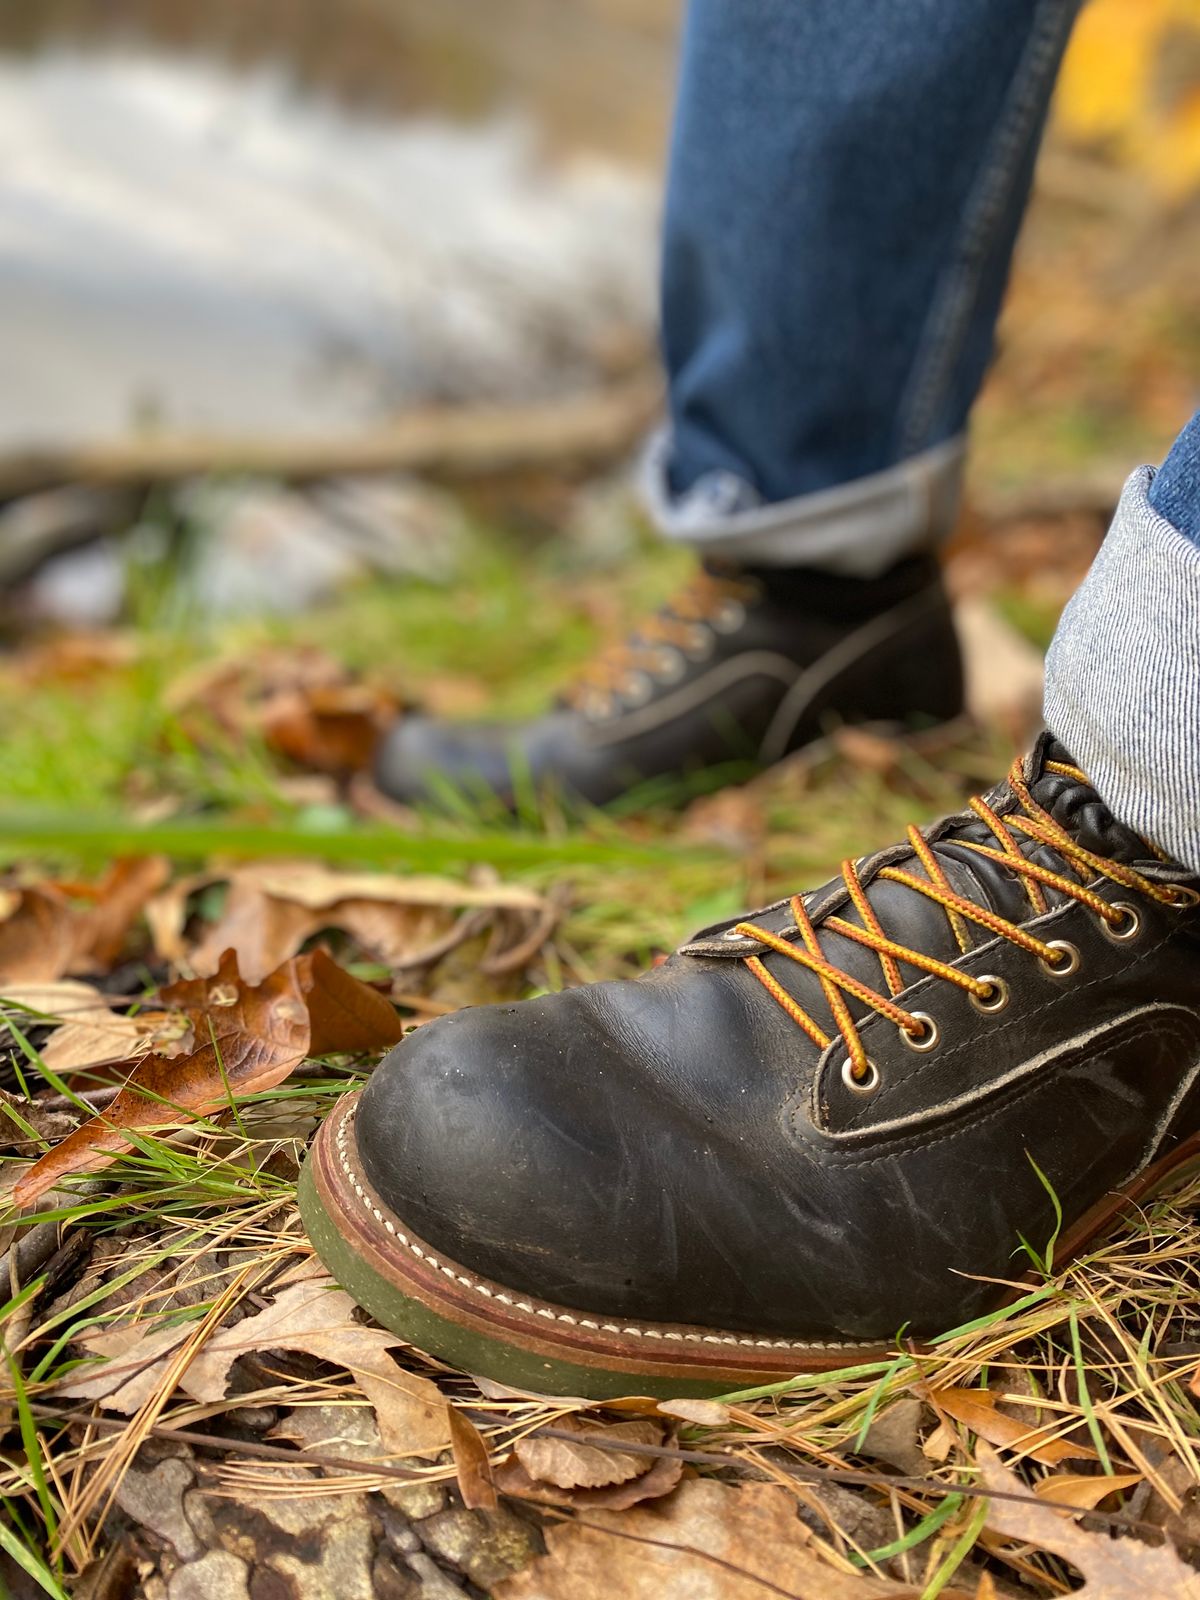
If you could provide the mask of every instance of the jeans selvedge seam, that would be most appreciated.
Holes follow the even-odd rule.
[[[899,408],[898,451],[901,460],[926,448],[932,421],[963,348],[985,256],[984,247],[1009,202],[1012,178],[1027,149],[1033,123],[1045,97],[1046,77],[1055,72],[1082,0],[1041,0],[1031,32],[964,213],[964,224],[956,243],[955,266],[943,277],[935,294]]]

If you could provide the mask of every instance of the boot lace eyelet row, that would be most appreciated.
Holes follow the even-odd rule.
[[[756,582],[730,574],[701,571],[656,614],[642,623],[634,635],[603,652],[582,674],[566,696],[566,703],[592,720],[605,720],[618,712],[620,700],[637,707],[650,699],[656,684],[669,685],[683,678],[688,662],[701,663],[714,654],[717,634],[734,634],[745,624],[748,608],[760,595]]]
[[[823,920],[823,927],[876,953],[885,985],[879,990],[836,965],[821,949],[817,931],[799,894],[788,902],[799,941],[744,920],[725,932],[724,938],[752,941],[816,975],[837,1030],[831,1035],[786,989],[757,953],[744,958],[749,969],[772,997],[821,1050],[827,1049],[839,1033],[847,1052],[841,1071],[843,1083],[857,1095],[872,1095],[882,1082],[879,1069],[867,1054],[848,1003],[851,998],[894,1023],[906,1047],[921,1053],[936,1049],[941,1030],[928,1012],[906,1010],[897,999],[907,985],[900,970],[902,963],[963,990],[977,1010],[987,1016],[1004,1010],[1012,1000],[1008,984],[994,974],[973,975],[959,966],[916,950],[887,935],[861,881],[859,862],[845,860],[841,869],[847,895],[861,921],[855,923],[835,914]],[[969,807],[991,832],[995,845],[960,839],[955,843],[1013,875],[1023,885],[1033,920],[1048,912],[1047,888],[1092,910],[1107,937],[1119,943],[1136,938],[1143,928],[1143,914],[1129,900],[1107,900],[1097,891],[1104,879],[1164,907],[1181,910],[1200,906],[1200,890],[1185,884],[1158,882],[1129,865],[1108,859],[1083,846],[1033,798],[1018,759],[1009,773],[1009,784],[1020,808],[1002,818],[983,798],[975,797]],[[1083,958],[1077,946],[1063,939],[1044,940],[1026,923],[1016,923],[956,891],[924,833],[910,826],[907,839],[924,878],[900,866],[883,866],[877,877],[900,884],[943,908],[962,955],[973,950],[972,926],[1034,955],[1046,975],[1060,981],[1078,973]],[[1067,869],[1059,872],[1023,854],[1021,844],[1052,848]],[[1086,775],[1072,764],[1049,761],[1045,769],[1086,785]]]

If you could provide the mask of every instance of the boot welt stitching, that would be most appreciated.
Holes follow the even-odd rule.
[[[415,1257],[467,1288],[525,1313],[583,1328],[634,1337],[752,1348],[804,1351],[823,1349],[852,1351],[878,1348],[882,1341],[792,1340],[759,1338],[727,1334],[705,1334],[653,1328],[647,1325],[620,1325],[579,1318],[546,1306],[536,1307],[527,1301],[517,1300],[441,1263],[412,1240],[383,1215],[354,1173],[347,1150],[348,1133],[357,1111],[357,1104],[351,1104],[339,1117],[335,1141],[339,1164],[347,1181],[366,1211],[377,1220]]]

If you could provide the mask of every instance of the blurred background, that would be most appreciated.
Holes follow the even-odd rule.
[[[445,713],[532,709],[600,639],[667,590],[687,563],[653,544],[628,501],[627,464],[659,401],[654,345],[656,228],[679,16],[674,0],[292,0],[9,0],[0,11],[0,451],[1,805],[154,819],[217,810],[265,818],[322,815],[334,831],[359,805],[348,789],[382,720],[414,699]],[[1001,352],[976,419],[967,508],[951,552],[953,582],[973,621],[977,709],[1014,740],[1036,704],[1039,649],[1098,542],[1125,471],[1161,455],[1200,391],[1200,0],[1090,0],[1069,51],[1001,335]]]

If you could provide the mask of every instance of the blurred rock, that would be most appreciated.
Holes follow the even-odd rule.
[[[998,729],[1011,739],[1015,747],[1023,749],[1041,725],[1044,662],[1041,652],[988,605],[979,600],[967,599],[956,605],[955,616],[962,643],[966,676],[966,700],[968,711],[985,726]]]

